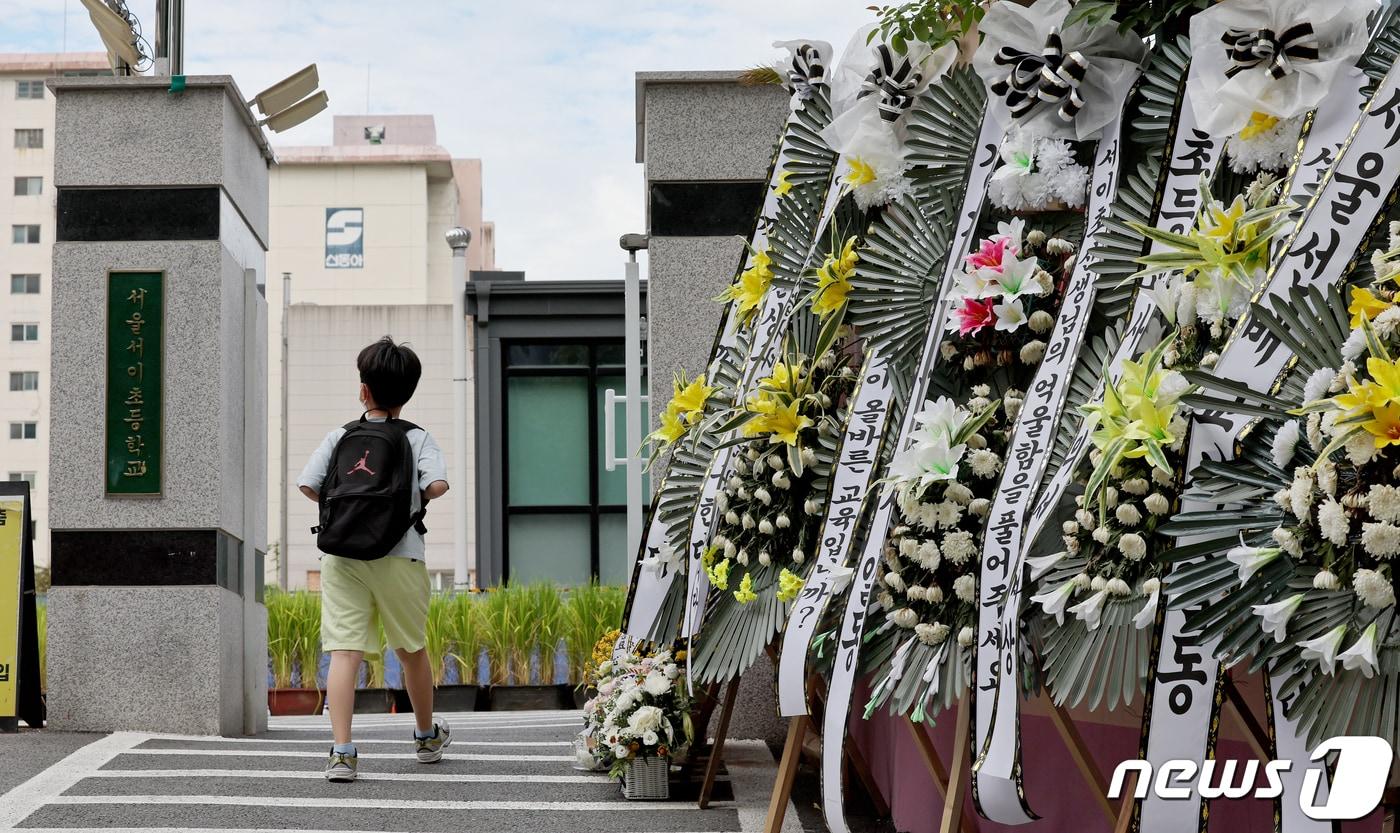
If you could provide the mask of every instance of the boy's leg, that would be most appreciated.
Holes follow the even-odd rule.
[[[431,733],[433,727],[433,710],[434,690],[430,662],[425,648],[412,653],[397,647],[396,652],[402,668],[404,683],[412,705],[417,730],[421,734]]]
[[[327,680],[327,694],[335,745],[351,744],[354,707],[354,694],[359,670],[363,657],[363,651],[333,650]]]

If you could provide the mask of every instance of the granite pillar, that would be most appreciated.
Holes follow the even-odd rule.
[[[169,78],[60,78],[49,81],[57,103],[55,161],[58,212],[53,271],[50,492],[53,583],[49,598],[48,674],[50,727],[63,730],[106,731],[128,729],[231,735],[256,733],[266,728],[266,612],[262,602],[262,557],[266,539],[266,306],[261,291],[268,237],[268,168],[274,156],[230,78],[190,76],[181,92],[169,90]],[[143,497],[112,493],[109,482],[108,331],[109,285],[124,271],[163,275],[159,425],[161,476]]]

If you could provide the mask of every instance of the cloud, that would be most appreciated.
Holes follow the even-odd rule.
[[[619,0],[521,2],[417,2],[222,0],[189,3],[186,10],[186,71],[191,74],[231,74],[248,96],[312,61],[318,62],[332,113],[431,113],[436,119],[439,142],[455,155],[483,159],[485,216],[496,223],[497,262],[500,268],[523,269],[533,279],[614,278],[624,257],[616,242],[620,234],[644,229],[643,167],[635,162],[634,74],[639,71],[746,68],[775,58],[771,41],[799,37],[826,38],[840,51],[856,27],[872,19],[863,4],[849,0],[706,0],[702,2],[623,2]],[[58,51],[63,47],[64,0],[9,0],[0,51]],[[67,48],[75,51],[101,48],[81,4],[68,1]],[[331,118],[323,116],[273,139],[279,144],[318,144],[330,141]],[[129,4],[153,41],[153,0],[131,0]]]

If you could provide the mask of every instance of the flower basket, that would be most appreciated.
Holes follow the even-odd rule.
[[[623,778],[623,796],[629,800],[665,800],[669,798],[669,758],[662,756],[645,756],[632,759],[627,763]]]

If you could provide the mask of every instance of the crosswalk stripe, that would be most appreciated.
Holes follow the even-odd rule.
[[[136,755],[159,756],[192,756],[265,757],[323,758],[327,755],[322,751],[272,750],[256,749],[158,749],[134,748],[120,753],[123,757]],[[569,755],[533,755],[469,754],[446,753],[447,759],[483,762],[573,762],[575,758]],[[364,759],[384,759],[417,760],[412,754],[362,753],[357,757]]]
[[[128,748],[142,741],[144,736],[138,733],[117,732],[79,748],[61,761],[0,796],[0,829],[11,829],[60,794]]]
[[[245,806],[328,809],[404,810],[527,812],[623,812],[630,811],[653,812],[696,812],[694,805],[689,802],[561,801],[418,800],[410,799],[360,799],[345,797],[288,797],[189,795],[61,795],[50,798],[49,805],[176,805]]]
[[[210,743],[255,744],[276,744],[276,743],[329,745],[332,741],[328,738],[320,739],[256,737],[218,737],[163,734],[150,736],[149,740]],[[488,741],[463,739],[462,742],[475,746],[494,747],[565,747],[572,746],[571,741]],[[413,744],[415,740],[403,738],[384,739],[368,738],[356,740],[356,744]]]
[[[513,775],[425,773],[421,774],[387,773],[365,773],[358,773],[357,781],[458,783],[607,784],[604,773],[589,775]],[[91,779],[129,779],[224,778],[318,780],[325,778],[321,771],[289,770],[167,769],[139,770],[108,770],[98,771],[87,776]]]

